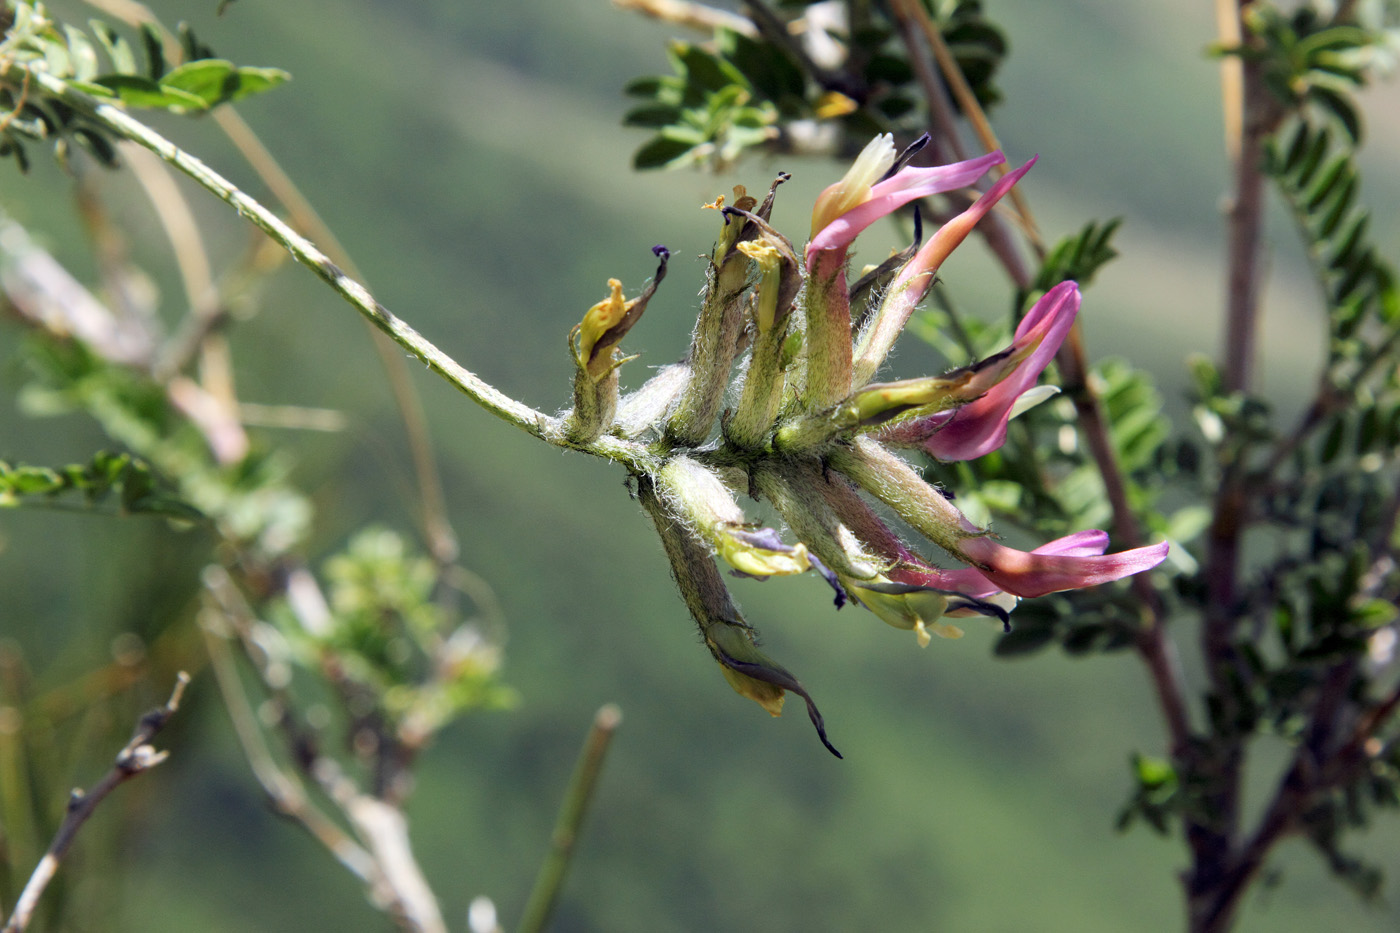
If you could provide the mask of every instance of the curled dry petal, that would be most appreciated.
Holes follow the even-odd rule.
[[[656,288],[665,276],[670,253],[664,246],[655,246],[653,251],[660,261],[654,277],[638,297],[629,301],[624,299],[621,282],[616,279],[609,279],[610,296],[591,307],[571,335],[578,365],[585,370],[594,381],[600,380],[614,368],[612,348],[616,346],[641,316]]]

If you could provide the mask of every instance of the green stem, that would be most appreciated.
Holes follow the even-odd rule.
[[[289,251],[296,260],[316,274],[371,323],[436,373],[493,415],[549,443],[620,461],[635,470],[644,471],[655,467],[655,458],[645,447],[612,437],[602,437],[587,443],[574,443],[564,437],[559,420],[513,399],[470,372],[378,302],[367,289],[336,266],[324,253],[278,218],[275,214],[198,159],[112,104],[104,102],[47,73],[11,62],[0,75],[7,82],[21,82],[27,73],[31,85],[60,100],[108,132],[145,147],[240,213]]]
[[[583,819],[591,802],[594,789],[610,740],[621,720],[620,710],[612,703],[599,708],[578,760],[554,829],[550,851],[541,868],[531,892],[519,928],[519,933],[536,933],[545,929],[557,902]]]

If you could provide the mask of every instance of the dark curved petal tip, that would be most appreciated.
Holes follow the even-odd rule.
[[[931,140],[930,134],[926,132],[915,140],[898,155],[891,167],[882,178],[882,181],[891,177],[906,166],[916,154],[928,145]]]
[[[717,660],[729,668],[760,681],[771,683],[799,696],[805,701],[810,719],[823,745],[838,759],[844,758],[830,742],[825,731],[824,721],[812,697],[794,676],[783,668],[776,666],[771,667],[761,664],[739,660],[713,648]]]
[[[837,758],[844,760],[844,756],[839,752],[829,740],[825,730],[823,719],[813,700],[804,690],[799,693],[806,702],[809,717],[817,732],[820,740],[827,750]]]

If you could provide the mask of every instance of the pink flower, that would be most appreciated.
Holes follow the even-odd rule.
[[[889,575],[900,582],[924,585],[960,593],[976,598],[994,597],[1004,591],[980,571],[971,567],[952,570],[945,570],[928,566],[915,556],[906,551],[903,555],[903,565],[891,571]],[[1087,530],[1054,540],[1033,550],[1030,554],[1042,556],[1092,557],[1102,555],[1109,542],[1109,534],[1100,530]]]
[[[959,544],[960,557],[979,566],[980,574],[1000,589],[1017,596],[1030,598],[1064,590],[1081,588],[1117,580],[1155,567],[1165,559],[1170,545],[1166,542],[1107,555],[1101,552],[1107,543],[1107,535],[1101,531],[1083,532],[1060,539],[1028,553],[1001,545],[988,536],[970,537]]]
[[[1034,305],[1017,327],[1010,354],[1027,354],[1013,371],[979,398],[949,413],[940,413],[908,426],[901,432],[900,441],[919,443],[931,456],[944,461],[972,460],[998,449],[1005,441],[1007,426],[1017,401],[1034,385],[1059,348],[1072,326],[1080,306],[1081,296],[1075,282],[1063,282],[1053,288]]]
[[[812,237],[805,250],[808,270],[829,269],[844,262],[846,251],[858,234],[882,217],[917,199],[966,187],[977,181],[992,167],[1005,161],[1001,151],[996,151],[972,160],[940,166],[903,168],[884,180],[879,180],[896,163],[892,137],[887,134],[874,138],[840,181],[824,190],[817,200],[813,213]]]
[[[1037,159],[1033,158],[1023,166],[1005,175],[967,209],[939,228],[895,277],[873,324],[862,338],[854,368],[856,384],[862,385],[870,381],[883,362],[914,311],[934,282],[937,270],[954,249],[963,242],[973,229],[1030,169]],[[808,266],[812,267],[812,244],[808,245]]]

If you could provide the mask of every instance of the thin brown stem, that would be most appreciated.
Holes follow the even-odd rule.
[[[102,802],[117,786],[158,765],[168,757],[168,751],[157,751],[150,743],[177,711],[190,678],[182,670],[166,703],[141,717],[130,740],[117,755],[111,770],[86,792],[76,789],[71,793],[65,817],[48,849],[32,873],[1,933],[19,933],[26,929],[45,889],[53,879],[82,826]]]
[[[756,38],[758,33],[749,19],[729,11],[689,0],[613,0],[613,5],[620,9],[640,13],[654,19],[686,28],[707,32],[724,27],[749,38]]]

